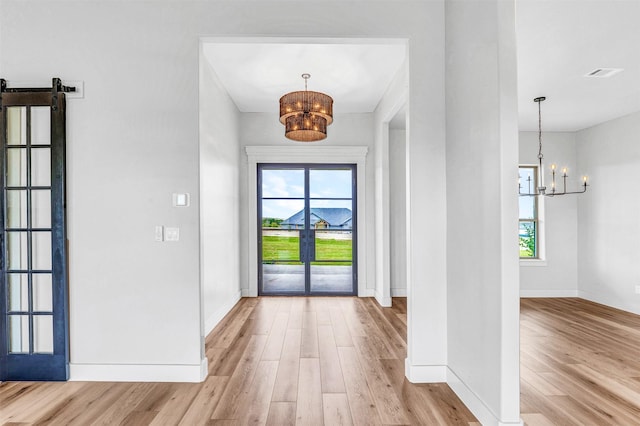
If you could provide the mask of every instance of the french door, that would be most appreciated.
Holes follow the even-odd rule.
[[[68,380],[68,348],[67,279],[65,203],[65,89],[59,79],[53,79],[53,88],[8,89],[4,80],[0,80],[0,160],[2,192],[0,196],[0,338],[0,380]]]
[[[258,164],[258,209],[259,295],[357,295],[357,255],[356,169],[356,165]]]

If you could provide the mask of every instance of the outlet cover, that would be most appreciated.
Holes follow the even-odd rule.
[[[180,241],[179,240],[179,228],[175,227],[166,227],[165,230],[165,241],[170,242]]]
[[[635,288],[635,292],[636,294],[640,294],[640,285],[636,285]]]

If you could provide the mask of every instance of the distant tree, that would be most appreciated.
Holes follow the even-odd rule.
[[[262,219],[262,226],[263,228],[267,228],[271,227],[272,228],[276,228],[280,226],[280,225],[283,221],[283,219],[273,218],[268,218],[268,217]]]
[[[533,226],[525,224],[523,224],[525,231],[526,235],[520,237],[520,249],[526,252],[526,257],[534,257],[535,255],[536,243],[535,236],[535,230]]]

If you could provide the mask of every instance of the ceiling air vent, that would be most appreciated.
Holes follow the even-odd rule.
[[[585,73],[585,77],[602,78],[607,78],[612,76],[622,71],[623,71],[623,69],[613,68],[597,68],[586,74]]]

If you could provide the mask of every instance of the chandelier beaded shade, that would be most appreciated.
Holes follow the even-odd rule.
[[[327,126],[333,122],[333,99],[327,95],[322,93],[307,90],[307,82],[311,75],[306,73],[301,75],[305,82],[305,91],[297,91],[286,94],[280,98],[280,122],[285,125],[285,136],[289,139],[302,142],[312,142],[321,140],[326,138],[327,134]]]

